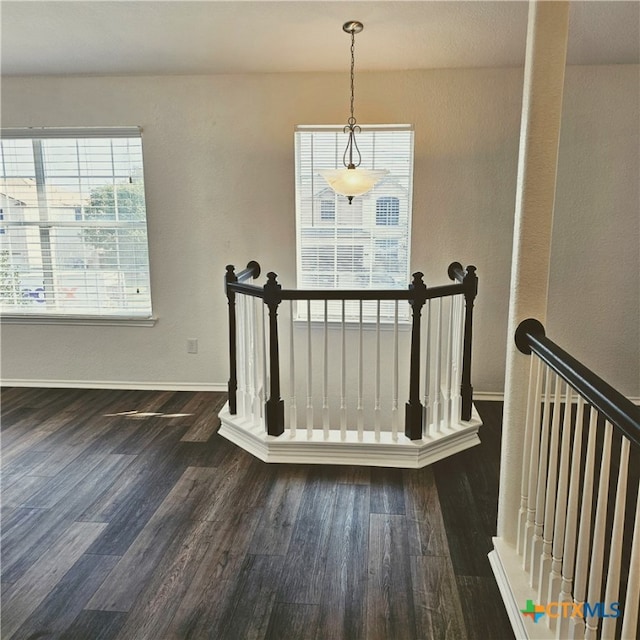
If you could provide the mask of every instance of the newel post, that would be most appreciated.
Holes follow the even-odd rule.
[[[278,275],[270,271],[267,275],[268,280],[264,287],[264,302],[269,308],[269,356],[270,386],[269,397],[265,404],[265,412],[267,431],[268,435],[279,436],[284,432],[284,403],[280,396],[280,379],[278,333],[277,310],[281,300],[281,286],[276,279]]]
[[[471,356],[474,300],[477,294],[478,284],[478,279],[476,275],[476,267],[471,265],[466,268],[465,274],[462,282],[464,287],[465,309],[462,370],[461,381],[461,396],[462,400],[461,415],[462,420],[467,421],[471,420],[473,397],[473,388],[471,384]]]
[[[420,381],[420,345],[421,323],[421,310],[425,303],[427,288],[423,281],[423,273],[417,271],[413,276],[413,280],[409,288],[413,294],[409,302],[412,308],[412,324],[411,343],[409,389],[409,400],[406,404],[405,413],[405,435],[412,440],[418,440],[422,438],[423,406],[420,401],[419,395]]]
[[[225,276],[225,291],[228,301],[229,341],[229,357],[230,375],[228,383],[228,395],[229,411],[231,415],[237,414],[237,367],[236,344],[236,319],[235,292],[230,289],[229,285],[238,281],[234,269],[234,265],[227,265]]]

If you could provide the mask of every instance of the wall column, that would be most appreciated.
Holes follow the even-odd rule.
[[[533,317],[546,324],[551,242],[561,115],[568,32],[569,1],[551,2],[532,0],[529,6],[521,127],[518,166],[507,343],[506,373],[497,535],[507,543],[516,544],[517,522],[520,500],[521,474],[530,358],[518,352],[514,342],[515,329],[524,318]]]

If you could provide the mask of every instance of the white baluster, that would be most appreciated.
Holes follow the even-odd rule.
[[[434,350],[435,352],[434,375],[433,406],[433,421],[434,433],[440,433],[440,423],[441,417],[440,404],[441,388],[440,390],[441,380],[441,356],[442,328],[442,298],[437,298],[436,330]]]
[[[576,551],[577,536],[578,505],[580,497],[581,482],[580,477],[580,469],[582,453],[582,443],[584,408],[584,401],[582,397],[578,396],[574,434],[571,459],[571,471],[566,522],[562,555],[562,578],[558,600],[562,603],[573,603],[573,581]],[[561,640],[568,637],[569,618],[563,615],[559,620],[556,637]]]
[[[453,418],[457,423],[461,418],[461,387],[462,365],[463,341],[463,296],[455,296],[455,327],[454,331],[455,337],[455,348],[453,358],[453,380],[452,384],[453,404],[452,412]]]
[[[242,296],[243,300],[243,326],[244,368],[244,379],[242,403],[243,405],[243,412],[245,416],[250,416],[252,412],[253,398],[255,393],[253,385],[254,381],[254,377],[253,370],[255,366],[254,337],[252,332],[253,328],[252,299],[246,296]]]
[[[604,601],[604,607],[610,607],[612,603],[618,602],[619,594],[624,528],[624,520],[627,491],[627,484],[630,441],[623,435],[621,445],[619,470],[617,483],[613,525],[610,547],[610,552]],[[603,621],[601,637],[605,640],[614,639],[617,621],[616,617],[606,617]]]
[[[424,377],[424,391],[423,406],[424,420],[423,418],[424,429],[423,429],[425,436],[429,436],[432,430],[431,419],[431,399],[430,395],[431,373],[430,369],[431,351],[431,299],[427,299],[424,312],[425,324],[425,354]]]
[[[636,502],[636,510],[630,561],[630,567],[627,585],[627,589],[623,613],[623,621],[621,633],[621,639],[637,638],[637,626],[640,598],[640,490]]]
[[[363,391],[364,360],[363,345],[363,301],[359,299],[359,339],[358,362],[358,387],[357,410],[357,426],[358,440],[363,442],[364,426]]]
[[[566,524],[568,487],[569,483],[569,461],[571,446],[571,434],[572,392],[570,386],[566,384],[566,391],[564,405],[564,412],[558,486],[555,504],[555,521],[553,539],[551,570],[549,577],[546,597],[540,599],[544,602],[557,602],[560,591],[562,564],[562,554]],[[557,618],[548,617],[549,627],[553,630],[556,626]]]
[[[550,398],[551,394],[551,385],[555,375],[550,368],[546,367],[545,388],[544,406],[539,445],[537,483],[535,494],[535,513],[533,535],[531,546],[530,575],[530,586],[536,590],[538,584],[543,540],[544,506],[546,491],[549,434],[551,418]]]
[[[398,346],[399,302],[395,299],[394,314],[393,356],[393,370],[392,393],[392,437],[395,442],[398,438],[398,424],[399,420],[398,401],[399,392],[398,388],[399,384],[399,367],[398,363],[399,353]]]
[[[290,411],[289,415],[290,423],[290,430],[291,436],[295,436],[297,424],[297,411],[296,390],[295,385],[296,381],[295,370],[295,344],[294,309],[294,301],[290,300],[289,308],[290,312],[290,358],[289,373],[290,395]]]
[[[262,359],[262,376],[260,409],[261,425],[266,426],[265,407],[266,401],[268,397],[267,389],[269,388],[269,382],[268,359],[267,355],[268,351],[268,331],[266,327],[267,320],[266,315],[266,305],[263,303],[260,304],[261,314],[261,323],[260,321],[261,331]]]
[[[236,396],[238,413],[243,416],[247,414],[247,372],[249,356],[247,345],[248,336],[246,327],[247,321],[245,307],[244,295],[236,294],[236,346],[238,350],[237,356],[236,367],[238,374],[238,391]]]
[[[576,564],[573,593],[575,606],[582,607],[586,596],[586,589],[588,572],[590,539],[591,535],[591,516],[593,496],[595,451],[597,419],[597,414],[596,410],[591,410],[590,417],[587,450],[582,491],[582,499],[576,557]],[[569,621],[569,640],[576,640],[584,637],[585,627],[584,619],[577,616],[572,616]]]
[[[536,388],[530,445],[529,478],[527,489],[527,517],[525,527],[524,545],[523,554],[523,567],[525,571],[529,571],[530,567],[531,550],[535,525],[535,514],[536,494],[538,474],[538,464],[540,445],[541,417],[541,409],[543,382],[543,374],[546,372],[541,361],[539,365]]]
[[[341,439],[346,440],[347,408],[346,381],[346,337],[345,306],[345,300],[341,300],[341,391],[340,414],[340,419]]]
[[[532,355],[530,359],[530,369],[528,389],[527,411],[526,415],[521,480],[521,503],[519,511],[517,542],[517,553],[522,556],[525,550],[525,529],[529,495],[528,490],[532,446],[533,422],[535,414],[535,407],[539,402],[542,371],[539,358]]]
[[[251,297],[250,302],[251,307],[252,341],[253,383],[253,391],[251,401],[251,415],[254,423],[259,424],[261,412],[260,385],[260,374],[262,366],[260,361],[261,353],[259,337],[260,337],[258,314],[258,304],[262,304],[260,299]]]
[[[380,300],[377,300],[376,315],[376,353],[375,376],[375,387],[374,410],[374,418],[375,438],[376,442],[380,442],[380,360]]]
[[[453,305],[453,297],[449,296],[449,316],[446,346],[446,353],[444,361],[444,388],[444,415],[443,420],[445,428],[451,428],[451,406],[452,362],[453,338],[453,318],[454,314]]]
[[[311,320],[311,300],[307,300],[307,392],[306,415],[307,439],[311,440],[313,433],[313,408],[312,385],[312,343]]]
[[[328,335],[328,301],[324,299],[324,335],[323,364],[323,395],[322,414],[324,438],[326,441],[329,437],[329,431],[330,427],[329,420],[329,406],[328,373],[329,362]]]
[[[601,601],[602,589],[603,562],[606,530],[606,518],[608,502],[608,495],[611,455],[612,424],[607,421],[605,425],[604,440],[602,452],[596,509],[594,532],[589,574],[588,601],[591,605]],[[585,640],[596,640],[599,618],[595,616],[585,616],[586,629],[585,634]]]
[[[547,594],[548,583],[551,570],[553,533],[554,529],[557,479],[557,472],[559,440],[559,428],[562,396],[561,391],[561,377],[556,376],[554,395],[554,404],[549,453],[549,457],[545,499],[542,553],[541,553],[538,597],[539,601],[543,601]]]

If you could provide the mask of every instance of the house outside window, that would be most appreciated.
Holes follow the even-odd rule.
[[[0,200],[7,232],[0,240],[0,312],[4,316],[64,318],[83,317],[108,318],[114,321],[151,319],[151,304],[146,213],[143,172],[141,131],[135,127],[98,129],[3,129],[0,144]]]
[[[342,126],[298,126],[295,131],[297,272],[297,288],[302,289],[405,289],[410,281],[410,246],[413,158],[413,131],[411,125],[364,125],[357,139],[363,160],[362,167],[370,169],[385,168],[390,173],[369,192],[355,198],[350,205],[347,198],[332,191],[318,172],[322,169],[341,168],[346,138]],[[339,303],[331,303],[330,317],[337,320]],[[371,320],[373,305],[367,305],[366,320]],[[401,316],[407,313],[403,304]],[[299,309],[299,317],[305,313],[303,309]],[[326,258],[320,261],[320,252]]]

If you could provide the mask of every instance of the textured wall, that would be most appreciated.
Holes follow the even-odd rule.
[[[139,125],[143,127],[154,311],[159,319],[154,328],[5,325],[2,329],[2,373],[5,380],[33,380],[204,385],[226,382],[226,302],[222,290],[223,265],[255,259],[279,274],[284,285],[295,284],[293,130],[297,123],[341,123],[348,110],[348,82],[345,74],[271,74],[232,76],[5,78],[2,87],[2,126]],[[407,122],[415,124],[414,228],[412,266],[425,272],[428,284],[444,284],[450,260],[476,264],[481,281],[476,313],[474,384],[477,391],[499,392],[503,389],[509,277],[523,75],[521,68],[360,74],[357,79],[356,114],[360,122]],[[568,68],[563,117],[549,308],[549,335],[561,338],[627,394],[640,395],[639,365],[638,94],[638,66]],[[201,344],[197,356],[186,353],[186,339],[196,337]],[[588,280],[588,297],[575,291]]]
[[[548,335],[623,392],[636,397],[640,396],[640,111],[640,73],[636,67],[573,68],[566,74],[551,265],[548,316]]]

